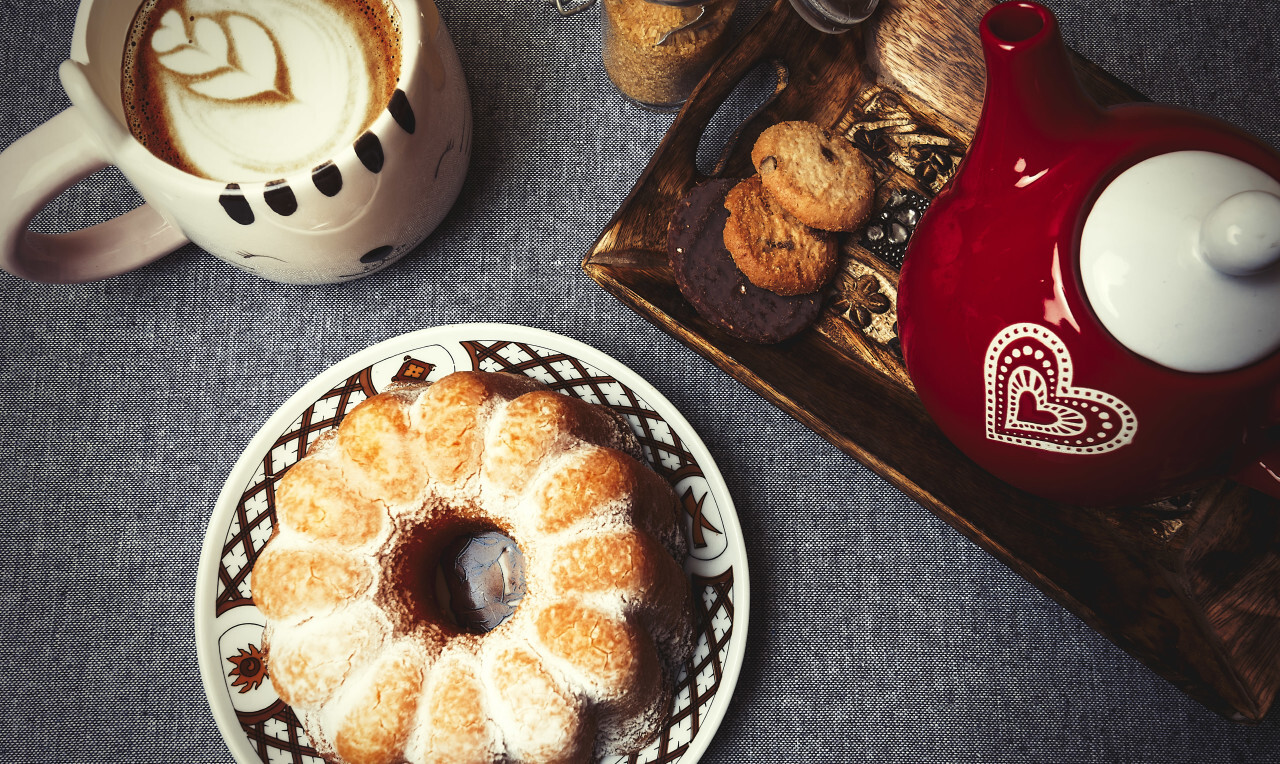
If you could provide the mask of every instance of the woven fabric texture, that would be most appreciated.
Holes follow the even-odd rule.
[[[205,702],[196,666],[191,604],[199,547],[216,495],[241,450],[267,417],[306,381],[331,364],[375,342],[418,328],[458,322],[495,321],[541,327],[585,341],[638,371],[673,402],[701,434],[725,475],[747,538],[753,592],[747,661],[731,709],[704,761],[1029,762],[1280,762],[1280,721],[1242,727],[1205,710],[875,475],[614,300],[580,270],[579,261],[623,199],[672,120],[626,104],[604,76],[598,11],[562,18],[538,0],[439,0],[468,77],[475,119],[473,158],[463,193],[445,222],[415,253],[379,274],[342,286],[286,287],[249,276],[190,246],[142,270],[96,283],[57,287],[0,275],[0,570],[5,602],[0,618],[0,759],[10,762],[231,762]],[[1072,46],[1152,99],[1207,110],[1280,146],[1280,28],[1275,0],[1207,3],[1190,0],[1049,0]],[[68,106],[55,71],[68,53],[76,2],[0,0],[0,148]],[[67,230],[112,217],[137,203],[120,174],[107,170],[60,196],[35,223],[41,231]],[[741,0],[739,26],[764,8],[763,0]]]

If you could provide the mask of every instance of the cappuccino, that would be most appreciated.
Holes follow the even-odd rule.
[[[122,58],[122,102],[130,131],[151,153],[184,172],[224,182],[264,181],[322,164],[358,138],[390,103],[399,75],[401,54],[399,20],[395,7],[385,0],[145,0],[135,15]]]

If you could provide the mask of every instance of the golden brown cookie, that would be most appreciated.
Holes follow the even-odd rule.
[[[793,121],[774,124],[760,135],[752,150],[752,161],[760,175],[765,188],[789,212],[806,225],[829,231],[854,231],[871,212],[875,188],[874,171],[869,161],[848,141],[810,122]]]
[[[834,273],[838,260],[835,238],[830,233],[809,228],[787,212],[765,190],[758,175],[738,183],[728,193],[723,204],[730,214],[724,229],[724,243],[739,270],[755,285],[784,297],[818,292]]]

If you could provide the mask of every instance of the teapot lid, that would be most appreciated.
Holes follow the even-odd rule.
[[[1080,270],[1088,302],[1107,330],[1126,348],[1156,363],[1180,371],[1203,373],[1231,371],[1259,361],[1280,348],[1280,183],[1260,169],[1232,157],[1205,151],[1178,151],[1152,157],[1125,170],[1104,189],[1086,219],[1080,243]]]

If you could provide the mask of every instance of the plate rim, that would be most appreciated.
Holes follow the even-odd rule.
[[[734,555],[733,630],[719,688],[706,716],[676,764],[696,764],[712,743],[730,706],[745,658],[750,610],[750,584],[745,541],[734,503],[717,463],[693,426],[659,390],[621,361],[581,341],[543,329],[499,322],[473,322],[432,326],[386,338],[333,363],[310,378],[271,413],[248,440],[231,467],[211,511],[198,556],[193,600],[195,643],[201,684],[216,726],[236,764],[262,764],[240,726],[220,672],[213,615],[214,586],[226,532],[240,495],[259,462],[255,455],[321,395],[358,370],[394,355],[397,348],[459,341],[477,333],[502,332],[502,339],[538,345],[570,354],[603,370],[641,396],[680,436],[699,464],[710,491],[715,493],[730,552]]]

